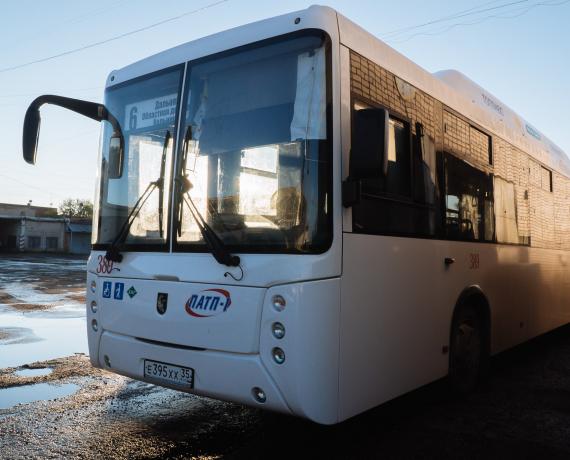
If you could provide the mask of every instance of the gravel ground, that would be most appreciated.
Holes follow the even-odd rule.
[[[12,369],[2,370],[0,386],[38,382],[76,383],[81,387],[74,395],[58,400],[17,406],[0,411],[0,444],[3,458],[311,458],[468,458],[570,458],[570,328],[566,327],[494,359],[491,376],[479,390],[463,400],[455,400],[447,395],[443,381],[427,387],[336,426],[324,427],[303,420],[185,394],[138,382],[91,368],[86,357],[78,356],[34,364],[30,367],[53,367],[52,375],[35,378],[14,377]]]
[[[461,400],[450,397],[443,381],[428,386],[336,426],[324,427],[303,420],[177,392],[132,380],[92,368],[86,356],[81,354],[22,365],[0,370],[0,404],[5,391],[16,388],[30,388],[31,395],[39,385],[77,385],[75,392],[67,397],[19,405],[0,410],[0,459],[39,458],[93,459],[98,458],[139,459],[182,458],[406,458],[468,459],[491,458],[570,458],[570,327],[567,326],[493,359],[490,377],[475,393]],[[15,375],[16,370],[51,368],[51,374],[37,377],[23,377]],[[67,276],[63,289],[68,294],[74,287]],[[0,353],[16,345],[4,345],[0,340]],[[52,282],[50,295],[59,293]]]

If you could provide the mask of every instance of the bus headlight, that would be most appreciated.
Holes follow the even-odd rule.
[[[285,335],[285,328],[283,324],[279,322],[276,322],[272,324],[272,330],[273,336],[277,339],[282,339]]]
[[[272,299],[272,304],[275,310],[279,312],[283,311],[285,309],[286,303],[286,302],[283,296],[279,295],[274,295]]]
[[[253,388],[252,389],[252,394],[255,400],[260,403],[264,403],[266,400],[266,395],[264,391],[260,388],[259,387],[255,387]]]
[[[96,313],[98,308],[97,303],[96,301],[92,301],[90,305],[90,306],[92,313]]]
[[[91,283],[90,288],[91,288],[91,292],[94,293],[96,292],[97,285],[95,280],[94,279]]]
[[[275,347],[272,351],[272,355],[274,360],[277,364],[283,364],[285,361],[285,355],[284,351],[280,348],[279,347]]]
[[[92,328],[96,333],[98,330],[98,324],[97,320],[93,319],[91,323]]]

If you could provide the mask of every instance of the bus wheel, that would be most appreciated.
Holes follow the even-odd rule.
[[[476,309],[470,306],[462,306],[455,313],[451,330],[450,345],[449,378],[451,389],[458,394],[465,394],[473,390],[476,386],[482,373],[484,361],[485,360],[483,342],[483,326],[481,318]]]

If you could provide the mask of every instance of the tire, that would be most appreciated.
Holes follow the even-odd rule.
[[[459,306],[455,313],[452,324],[450,339],[449,382],[453,392],[460,395],[464,395],[473,391],[477,386],[485,370],[487,360],[485,343],[484,324],[481,317],[476,308],[469,305]]]

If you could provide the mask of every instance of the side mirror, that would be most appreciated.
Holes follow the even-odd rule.
[[[23,134],[23,156],[26,162],[33,165],[36,161],[36,158],[40,127],[41,121],[38,109],[30,105],[25,115]]]
[[[116,179],[122,176],[124,154],[123,137],[114,133],[110,140],[109,147],[108,173],[108,177],[112,179]]]
[[[356,180],[380,177],[387,174],[388,167],[389,133],[389,115],[387,110],[374,108],[355,111],[353,121],[352,146],[349,167],[349,175],[352,180]]]
[[[59,106],[75,112],[100,122],[104,120],[110,122],[114,129],[114,136],[121,139],[121,148],[122,150],[123,137],[120,125],[118,121],[107,109],[104,105],[92,102],[52,95],[44,95],[37,98],[31,103],[26,112],[24,122],[22,140],[23,154],[25,161],[31,164],[35,164],[36,160],[37,149],[40,125],[40,107],[45,104],[51,104]]]

